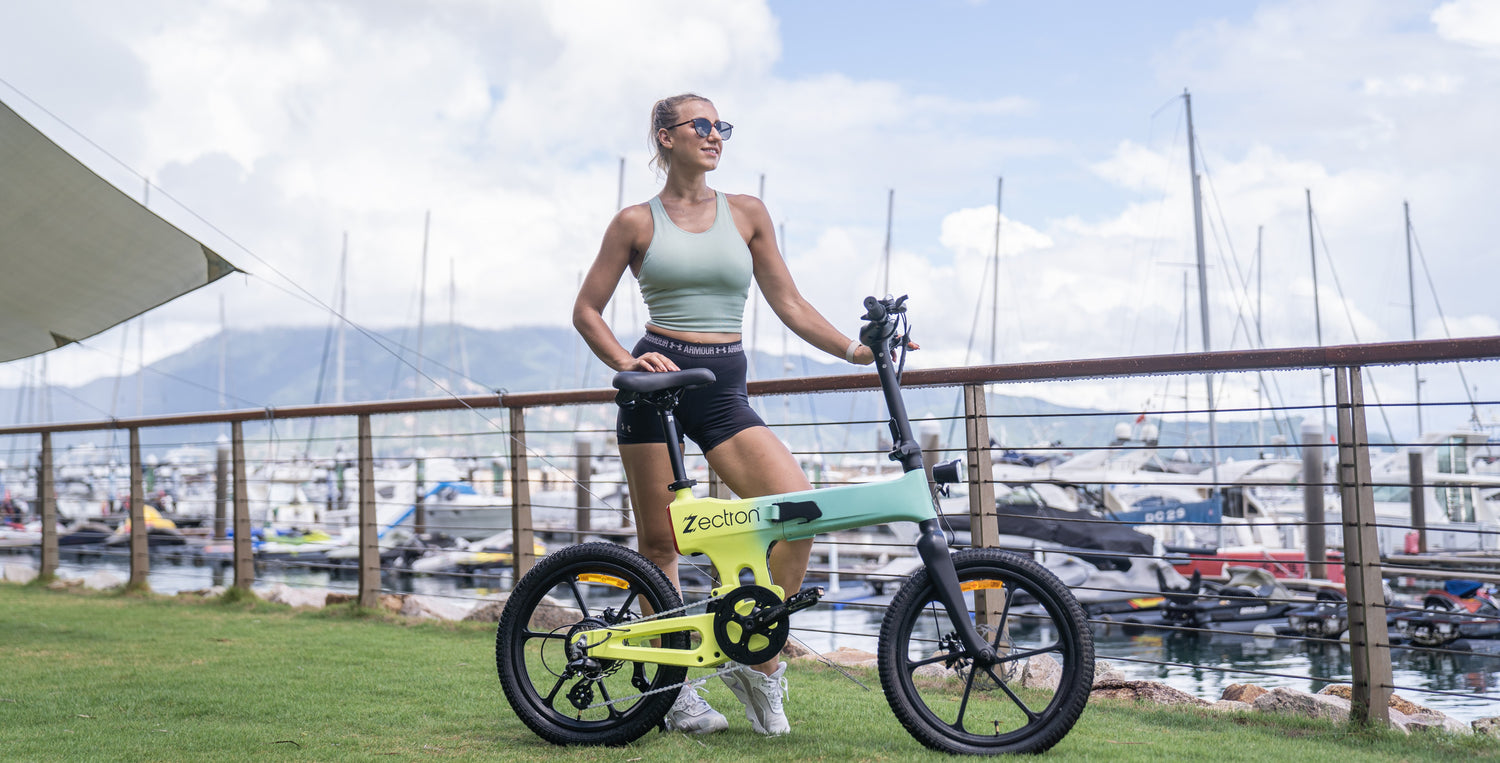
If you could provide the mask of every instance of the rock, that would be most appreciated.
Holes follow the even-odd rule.
[[[21,584],[29,583],[37,577],[37,569],[25,564],[6,563],[0,566],[0,581]]]
[[[473,608],[472,604],[454,600],[449,598],[420,595],[408,595],[403,602],[399,613],[404,616],[422,619],[436,619],[450,621],[461,621]]]
[[[377,608],[393,613],[399,613],[404,605],[405,596],[398,594],[380,594],[377,603]]]
[[[1475,734],[1487,736],[1496,738],[1500,738],[1500,717],[1488,717],[1477,719],[1471,722],[1471,726]]]
[[[464,621],[498,623],[509,594],[505,594],[498,599],[481,602],[464,617]]]
[[[800,644],[795,641],[789,639],[781,650],[781,655],[787,659],[794,659],[805,656],[809,656],[814,654],[811,650]]]
[[[332,606],[340,604],[345,604],[356,601],[359,595],[355,594],[338,592],[329,592],[325,599],[325,606]]]
[[[1424,707],[1393,693],[1388,699],[1388,707],[1407,716],[1438,712],[1428,708]],[[1341,697],[1352,701],[1352,686],[1348,684],[1332,684],[1321,690],[1318,694]]]
[[[1103,681],[1122,681],[1127,679],[1123,672],[1116,670],[1112,664],[1104,660],[1096,660],[1094,667],[1094,676],[1093,683],[1097,684]]]
[[[876,655],[866,651],[845,647],[840,647],[831,652],[824,653],[823,657],[833,663],[845,667],[878,668],[878,659]]]
[[[204,589],[200,589],[187,591],[179,591],[176,596],[181,597],[216,598],[223,595],[226,589],[224,586],[220,585]]]
[[[1433,712],[1410,716],[1407,727],[1411,733],[1422,733],[1443,732],[1458,735],[1473,735],[1474,729],[1470,726],[1441,713]]]
[[[1409,727],[1411,717],[1398,710],[1390,709],[1388,713],[1389,722],[1392,729],[1402,732],[1403,734],[1410,735],[1411,731]]]
[[[1176,705],[1209,706],[1208,702],[1199,698],[1160,683],[1151,681],[1131,680],[1120,681],[1110,680],[1096,682],[1090,695],[1091,700],[1101,698],[1140,701],[1163,705]]]
[[[120,587],[126,584],[127,579],[109,571],[101,570],[90,573],[82,578],[82,585],[87,588],[95,590],[108,590]]]
[[[1221,695],[1221,700],[1231,701],[1248,704],[1252,703],[1259,697],[1267,693],[1266,689],[1256,685],[1235,683],[1225,688]]]
[[[1243,712],[1253,710],[1253,706],[1248,702],[1233,700],[1220,699],[1212,703],[1209,707],[1213,710],[1224,712]]]
[[[323,589],[315,589],[289,586],[283,583],[278,583],[259,595],[265,601],[283,604],[294,607],[324,608],[328,592]]]
[[[1021,673],[1021,684],[1024,688],[1055,690],[1059,687],[1061,678],[1062,668],[1055,658],[1047,654],[1040,654],[1027,659]]]
[[[1331,720],[1337,722],[1348,722],[1350,715],[1350,700],[1331,695],[1315,695],[1290,689],[1278,687],[1256,698],[1252,704],[1255,709],[1264,712],[1286,714]]]

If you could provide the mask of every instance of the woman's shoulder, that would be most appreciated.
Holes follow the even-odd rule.
[[[763,202],[758,198],[749,194],[735,194],[723,193],[734,212],[750,219],[768,218],[769,214]]]
[[[649,201],[626,206],[617,212],[615,219],[615,223],[631,228],[650,227],[652,223],[652,213]]]

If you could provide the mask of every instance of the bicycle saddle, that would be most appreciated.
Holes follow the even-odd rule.
[[[693,389],[709,385],[717,379],[707,367],[668,372],[620,372],[615,375],[612,382],[613,387],[624,392],[638,394],[645,394],[675,389]]]

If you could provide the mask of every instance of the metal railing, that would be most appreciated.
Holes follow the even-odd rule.
[[[1410,611],[1388,604],[1383,594],[1385,576],[1438,578],[1457,573],[1494,583],[1500,576],[1461,567],[1442,569],[1443,556],[1381,553],[1381,529],[1415,532],[1418,551],[1426,551],[1423,497],[1436,483],[1423,482],[1420,459],[1412,462],[1408,484],[1384,482],[1372,473],[1365,374],[1368,367],[1500,359],[1500,337],[1455,340],[1187,354],[906,371],[905,389],[959,388],[962,413],[917,419],[962,430],[962,445],[923,442],[929,461],[960,454],[967,468],[966,506],[951,517],[968,522],[971,546],[1011,548],[1044,559],[1081,551],[1006,540],[1007,504],[996,493],[1019,485],[1068,484],[1057,476],[997,477],[993,425],[1024,419],[1099,416],[1098,412],[990,413],[988,387],[1026,382],[1124,381],[1209,373],[1333,371],[1335,444],[1302,448],[1308,455],[1334,454],[1331,477],[1310,465],[1300,478],[1255,483],[1259,487],[1298,490],[1311,499],[1303,520],[1243,513],[1220,524],[1237,532],[1288,531],[1306,538],[1299,550],[1234,561],[1280,571],[1282,577],[1343,579],[1348,624],[1349,666],[1355,720],[1385,723],[1392,690],[1444,692],[1396,684],[1391,650],[1441,655],[1452,650],[1393,642],[1387,623]],[[129,465],[130,585],[144,586],[151,563],[145,510],[148,463],[142,459],[142,431],[205,425],[229,426],[229,438],[218,466],[215,538],[232,537],[232,586],[248,590],[257,579],[250,500],[253,465],[274,465],[273,459],[247,457],[247,425],[270,429],[255,446],[275,442],[274,422],[353,419],[354,454],[331,458],[336,468],[351,467],[356,474],[357,598],[361,606],[375,606],[382,591],[381,499],[377,490],[376,440],[472,442],[462,457],[473,463],[489,462],[509,511],[513,573],[517,578],[535,565],[537,535],[576,541],[597,534],[629,535],[628,507],[599,500],[597,487],[622,499],[622,478],[595,480],[595,463],[618,457],[591,450],[606,428],[580,426],[585,413],[602,422],[615,393],[603,389],[472,396],[197,413],[0,428],[0,437],[38,436],[37,495],[42,526],[40,572],[50,576],[58,567],[55,434],[125,430],[129,440],[121,460]],[[873,373],[755,381],[748,386],[752,398],[877,390]],[[1144,523],[1108,518],[1111,510],[1123,508],[1114,496],[1124,484],[1097,477],[1069,488],[1098,492],[1100,514],[1057,519],[1091,528]],[[417,432],[390,417],[471,411],[487,424],[473,432]],[[840,544],[820,539],[828,557],[811,573],[864,579],[875,592],[900,581],[902,574],[875,568],[848,575],[839,561]],[[1093,613],[1092,620],[1102,629],[1128,626],[1160,636],[1217,630],[1211,625],[1129,621],[1126,613]],[[1377,516],[1374,487],[1408,487],[1415,517],[1409,526]],[[577,486],[573,506],[539,503],[538,486],[553,474]],[[1224,499],[1251,488],[1200,476],[1172,483]],[[1074,590],[1147,599],[1165,595],[1159,587],[1081,586]],[[910,549],[895,539],[858,541],[863,553],[898,557]],[[1105,650],[1100,657],[1143,665],[1182,666],[1183,662]],[[877,449],[795,449],[809,461],[840,455],[877,456]],[[1126,565],[1156,559],[1156,555],[1095,551],[1087,556]],[[1336,491],[1340,514],[1336,522],[1318,514],[1325,487]],[[1160,531],[1203,529],[1201,524],[1164,517],[1149,523]],[[538,523],[536,512],[572,511],[571,527]],[[423,478],[412,483],[417,533],[423,531]],[[784,434],[798,427],[828,426],[830,421],[809,419],[774,423]],[[1457,530],[1482,536],[1476,547],[1494,549],[1493,529]],[[427,547],[405,540],[386,551],[421,553]],[[829,603],[852,608],[879,606],[834,595]],[[1216,594],[1225,603],[1260,601],[1228,590]],[[1212,461],[1245,444],[1208,447]],[[1098,444],[1121,453],[1159,445]],[[1279,677],[1276,671],[1237,669],[1233,673]],[[726,496],[724,485],[710,476],[709,492]],[[1280,634],[1281,638],[1322,643],[1316,636]],[[1177,561],[1207,556],[1177,548]],[[1277,407],[1245,408],[1257,415],[1275,414]],[[343,438],[326,434],[316,441],[324,447]],[[1320,406],[1303,406],[1298,412],[1323,414]],[[832,422],[843,426],[870,425],[878,421]],[[1450,480],[1437,489],[1458,489]]]

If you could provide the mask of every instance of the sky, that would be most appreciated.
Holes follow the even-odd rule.
[[[375,330],[417,323],[424,233],[428,260],[425,320],[492,327],[569,323],[574,292],[620,199],[640,204],[660,187],[646,151],[648,109],[657,98],[687,90],[708,96],[736,130],[710,183],[724,192],[761,194],[782,231],[783,254],[803,293],[838,326],[853,334],[864,295],[909,292],[924,367],[995,361],[1012,362],[1181,352],[1201,349],[1184,94],[1189,92],[1203,180],[1211,349],[1247,348],[1258,310],[1265,347],[1315,346],[1313,255],[1309,254],[1308,196],[1314,211],[1323,344],[1411,339],[1403,202],[1409,202],[1418,242],[1417,336],[1497,335],[1494,178],[1500,177],[1500,5],[1482,0],[1267,2],[680,2],[225,0],[219,2],[58,0],[0,4],[0,99],[98,173],[246,270],[48,358],[48,381],[71,385],[167,356],[219,331],[221,309],[230,328],[328,324],[345,234],[348,239],[347,318]],[[779,352],[785,334],[763,303],[747,312],[747,340]],[[646,314],[625,283],[609,315],[621,335],[636,336]],[[1138,391],[1070,385],[1069,402],[1134,407]],[[1456,373],[1429,372],[1426,399],[1462,398]],[[991,327],[997,184],[1002,182],[998,319]],[[25,384],[39,373],[37,360],[0,364],[0,386]],[[1481,363],[1467,381],[1493,399],[1500,377]],[[1391,374],[1386,400],[1411,399],[1410,373]],[[889,208],[890,281],[883,275]]]

